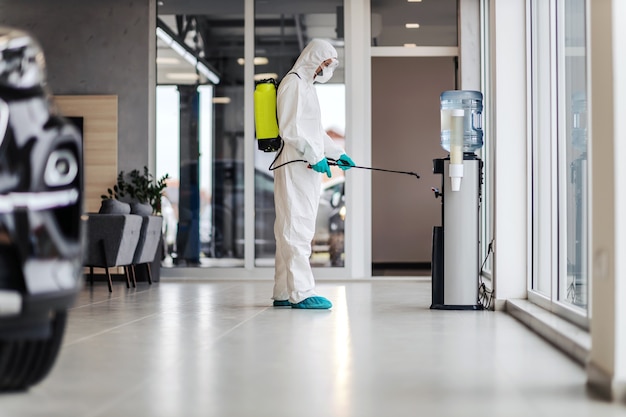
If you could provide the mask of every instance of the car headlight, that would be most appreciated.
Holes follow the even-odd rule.
[[[344,220],[345,222],[346,211],[346,207],[345,205],[339,209],[339,215],[343,222]]]
[[[51,153],[48,159],[45,170],[44,177],[45,184],[50,187],[56,187],[68,185],[72,183],[78,174],[78,163],[75,155],[70,149],[57,149]]]

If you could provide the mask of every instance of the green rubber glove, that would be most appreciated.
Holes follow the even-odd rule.
[[[330,167],[326,158],[324,158],[317,163],[313,165],[311,165],[311,168],[315,171],[321,173],[326,173],[327,177],[330,178],[332,174],[331,173]]]
[[[337,161],[337,165],[343,170],[347,170],[355,166],[355,164],[351,158],[346,154],[343,154]]]

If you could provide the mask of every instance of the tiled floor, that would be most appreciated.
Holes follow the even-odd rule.
[[[0,417],[146,416],[181,417],[295,416],[304,417],[499,416],[547,417],[562,416],[626,416],[626,407],[592,399],[585,390],[586,371],[511,317],[503,312],[430,311],[430,282],[422,280],[378,279],[368,282],[319,282],[318,291],[335,302],[332,311],[309,311],[270,307],[271,281],[164,282],[129,290],[118,284],[110,296],[104,283],[85,287],[71,313],[63,349],[53,371],[46,380],[26,393],[0,395]]]

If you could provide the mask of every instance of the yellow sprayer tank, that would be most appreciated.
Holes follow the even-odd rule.
[[[277,84],[275,79],[266,79],[257,82],[254,93],[254,107],[256,136],[259,150],[267,152],[273,152],[278,150],[281,144],[281,140],[279,133],[276,110]]]

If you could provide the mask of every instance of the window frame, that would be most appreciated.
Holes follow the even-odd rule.
[[[550,38],[549,43],[550,51],[549,68],[542,67],[536,61],[536,52],[538,35],[536,3],[546,0],[529,0],[527,4],[528,84],[529,180],[529,243],[531,247],[529,251],[529,261],[528,300],[547,310],[552,312],[585,329],[589,328],[591,305],[584,309],[560,300],[559,288],[563,280],[567,281],[567,200],[565,182],[568,176],[563,174],[567,167],[565,150],[564,112],[559,111],[564,102],[565,86],[562,49],[564,45],[563,16],[562,10],[563,0],[550,0],[550,15],[547,21]],[[550,130],[549,158],[544,155],[548,148],[538,149],[540,140],[537,123],[538,102],[536,81],[542,71],[544,76],[549,71],[549,87]],[[538,221],[548,225],[550,240],[549,246],[550,254],[547,265],[538,265]],[[539,179],[538,172],[550,172],[551,196],[549,206],[539,207],[536,200]],[[549,278],[549,293],[537,291],[537,279],[545,279],[546,274]]]

